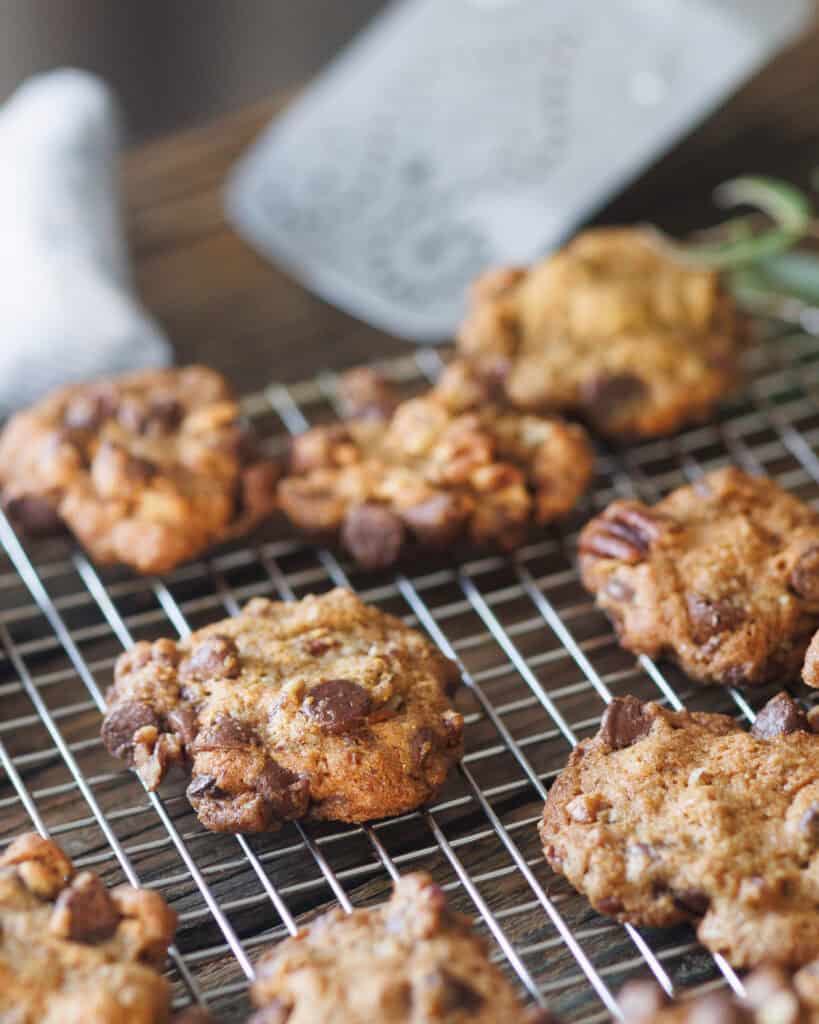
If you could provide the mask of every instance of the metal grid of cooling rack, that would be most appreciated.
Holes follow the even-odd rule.
[[[748,360],[749,388],[714,421],[665,440],[599,451],[597,476],[586,503],[562,529],[544,533],[511,558],[492,555],[416,563],[401,574],[361,572],[281,531],[281,524],[158,579],[96,568],[65,539],[24,545],[0,512],[0,846],[31,826],[57,839],[80,866],[94,867],[110,883],[124,880],[158,889],[180,913],[180,926],[169,963],[177,1006],[200,1001],[226,1022],[248,1015],[247,983],[259,952],[332,904],[349,909],[384,899],[396,874],[416,869],[429,870],[487,937],[492,952],[533,1002],[548,1006],[569,1021],[596,1021],[616,1014],[615,993],[629,976],[652,973],[666,990],[726,983],[741,992],[741,981],[724,961],[699,948],[689,928],[642,932],[598,917],[545,863],[535,829],[548,786],[576,742],[596,729],[605,702],[624,693],[753,718],[753,706],[740,692],[696,688],[673,668],[626,654],[579,584],[572,551],[581,522],[617,496],[638,495],[648,500],[728,460],[769,475],[807,501],[819,503],[819,328],[797,310],[797,320],[759,320]],[[260,594],[290,600],[337,584],[350,585],[366,599],[422,628],[461,666],[464,682],[457,706],[465,713],[467,754],[434,804],[415,813],[361,827],[291,824],[273,836],[249,837],[207,834],[187,805],[181,776],[151,795],[104,752],[99,739],[100,715],[115,656],[136,639],[185,634]],[[328,373],[294,387],[273,386],[245,400],[243,409],[273,449],[305,426],[334,416],[334,377]],[[440,353],[423,350],[381,367],[407,394],[420,389],[440,370]]]

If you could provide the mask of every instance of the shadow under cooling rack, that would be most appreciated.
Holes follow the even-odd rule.
[[[97,569],[65,539],[23,544],[0,512],[0,843],[33,826],[57,839],[78,864],[95,868],[110,884],[125,880],[160,890],[179,913],[181,922],[169,965],[178,1006],[200,1000],[223,1021],[243,1021],[249,1011],[247,983],[259,952],[332,904],[349,909],[386,899],[392,877],[417,868],[432,872],[459,910],[472,914],[496,958],[534,1002],[549,1006],[568,1021],[594,1021],[615,1014],[614,992],[633,974],[653,974],[666,989],[725,982],[741,992],[741,983],[727,964],[698,947],[689,928],[640,932],[600,917],[547,867],[535,832],[545,793],[575,743],[595,730],[606,701],[623,693],[753,718],[753,707],[740,692],[696,688],[677,670],[621,651],[608,624],[579,584],[573,553],[578,526],[617,495],[651,499],[728,461],[770,476],[808,502],[819,500],[819,339],[795,324],[760,319],[747,358],[748,388],[712,422],[664,440],[598,451],[597,475],[584,506],[559,530],[543,532],[514,557],[488,556],[420,561],[402,574],[363,572],[282,532],[273,522],[247,542],[229,545],[160,579]],[[289,599],[347,584],[368,600],[426,631],[462,668],[464,684],[456,702],[466,718],[466,755],[434,804],[418,812],[362,827],[290,824],[273,836],[212,835],[201,828],[186,801],[181,775],[152,795],[104,751],[98,736],[105,693],[117,655],[135,640],[180,635],[236,610],[254,594]],[[242,408],[274,451],[293,433],[335,416],[333,375],[326,374],[290,388],[273,386],[244,400]],[[421,348],[416,355],[380,367],[408,394],[422,389],[440,368],[440,352]],[[753,694],[757,707],[768,694]]]

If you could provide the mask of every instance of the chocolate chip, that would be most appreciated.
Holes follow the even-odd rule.
[[[652,545],[666,529],[674,528],[669,520],[654,513],[645,506],[635,502],[615,502],[604,515],[599,516],[586,526],[581,534],[579,546],[582,555],[590,555],[607,559],[616,559],[631,564],[642,561]]]
[[[426,760],[434,751],[436,747],[437,737],[436,733],[430,727],[424,726],[418,729],[413,735],[410,742],[410,753],[413,767],[417,770],[422,768]]]
[[[440,968],[424,976],[423,983],[426,994],[432,1003],[430,1009],[438,1013],[454,1013],[460,1011],[468,1014],[477,1012],[485,1002],[484,996],[466,981],[444,968]]]
[[[446,492],[439,492],[421,503],[403,510],[401,514],[404,522],[413,532],[422,544],[432,547],[444,546],[454,541],[460,533],[469,512],[468,503],[460,496]]]
[[[182,743],[188,745],[192,743],[196,737],[198,730],[198,717],[192,708],[183,706],[169,711],[165,717],[167,724],[171,731],[177,735]]]
[[[195,775],[192,779],[187,788],[187,797],[192,798],[201,796],[214,789],[216,781],[214,777],[207,775]]]
[[[628,747],[648,735],[652,726],[652,718],[646,711],[642,702],[631,696],[613,699],[604,713],[598,735],[607,745],[616,750]]]
[[[808,839],[813,846],[819,846],[819,801],[814,801],[802,815],[799,822],[799,829]]]
[[[791,572],[790,577],[790,587],[799,596],[808,601],[819,601],[819,546],[812,546],[802,553]]]
[[[261,460],[242,468],[240,476],[240,486],[239,509],[240,514],[257,515],[271,509],[274,504],[277,486],[281,475],[281,467],[271,460]]]
[[[169,395],[157,395],[151,399],[149,409],[149,425],[159,432],[171,432],[179,426],[185,414],[185,410],[182,404],[175,398]]]
[[[218,716],[209,724],[201,728],[193,744],[195,752],[236,749],[245,749],[259,744],[259,738],[252,728],[227,715],[222,714]]]
[[[751,729],[751,735],[763,739],[771,739],[798,731],[810,731],[807,717],[804,711],[790,695],[783,691],[772,698],[760,711]]]
[[[737,629],[745,620],[746,612],[726,599],[709,599],[699,594],[690,593],[686,595],[687,608],[692,630],[692,636],[695,643],[702,644],[719,634]]]
[[[240,674],[241,662],[237,645],[233,639],[223,634],[213,633],[197,643],[182,667],[182,676],[191,676],[203,680],[215,678],[235,678]]]
[[[581,389],[581,401],[593,420],[603,422],[615,415],[625,406],[644,397],[648,390],[644,381],[634,373],[622,372],[620,373],[603,373],[583,382]]]
[[[321,683],[311,689],[303,702],[304,711],[319,724],[323,731],[333,734],[339,734],[360,728],[371,710],[371,699],[367,690],[354,682],[346,679],[333,679]]]
[[[404,538],[404,527],[400,518],[385,506],[373,503],[352,506],[347,510],[341,529],[341,542],[362,568],[370,570],[385,568],[393,564],[397,560]]]
[[[77,875],[68,887],[62,890],[56,901],[49,923],[49,929],[51,933],[70,940],[89,943],[110,938],[116,930],[120,916],[111,900],[103,883],[94,873],[85,871]]]
[[[710,897],[705,893],[699,890],[693,889],[688,889],[684,890],[675,890],[672,894],[672,898],[674,903],[677,908],[696,917],[702,917],[707,911],[710,905]]]
[[[635,980],[627,983],[620,992],[618,996],[618,1004],[625,1020],[629,1022],[634,1021],[653,1020],[655,1016],[669,1001],[662,988],[655,981],[645,980]]]
[[[159,719],[151,706],[141,701],[126,701],[116,705],[106,714],[101,731],[101,738],[106,748],[113,756],[124,760],[129,764],[133,764],[134,744],[134,734],[140,729],[146,726],[159,727]]]
[[[267,758],[264,768],[256,783],[257,790],[263,798],[272,808],[276,819],[287,820],[303,817],[307,810],[310,798],[309,778],[286,769],[271,758]]]
[[[5,510],[9,517],[22,529],[27,533],[34,535],[41,535],[59,532],[64,528],[58,512],[57,507],[51,500],[43,496],[27,495],[21,495],[7,499],[4,503]]]

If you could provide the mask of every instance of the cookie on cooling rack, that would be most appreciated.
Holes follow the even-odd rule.
[[[345,423],[313,428],[293,440],[289,474],[279,483],[280,508],[298,528],[314,536],[337,539],[359,564],[366,569],[384,568],[396,562],[409,547],[443,549],[461,540],[479,546],[494,545],[511,550],[523,542],[531,525],[543,525],[568,515],[586,488],[593,472],[593,454],[583,429],[558,419],[518,413],[491,403],[477,381],[450,378],[447,388],[437,388],[389,409],[388,396],[378,379],[359,371],[353,387],[344,383],[341,390],[354,417]]]
[[[797,679],[812,632],[819,626],[819,513],[778,487],[771,479],[752,477],[732,467],[710,473],[692,485],[679,488],[651,508],[637,501],[616,501],[584,527],[579,542],[581,575],[584,583],[613,622],[623,646],[639,654],[673,656],[689,675],[700,682],[747,686]]]
[[[253,454],[252,439],[240,422],[238,406],[224,377],[202,365],[183,368],[145,371],[64,388],[11,418],[0,437],[0,483],[5,510],[21,527],[33,532],[50,532],[67,525],[98,563],[123,563],[142,573],[163,572],[205,550],[209,545],[246,530],[273,510],[278,472],[274,464]]]
[[[775,966],[761,967],[742,980],[746,995],[741,999],[726,989],[695,996],[690,995],[671,1001],[656,982],[647,980],[630,982],[621,991],[618,1000],[625,1024],[819,1024],[819,961],[804,967],[792,975]]]
[[[259,1009],[247,1024],[360,1024],[377,1021],[381,1024],[401,1024],[412,1021],[447,1024],[495,1024],[500,1021],[519,1024],[544,1024],[551,1019],[544,1011],[525,1009],[508,980],[489,959],[484,944],[472,930],[468,918],[448,910],[442,890],[424,873],[406,875],[396,882],[391,899],[386,904],[346,914],[339,909],[327,913],[265,955],[257,966],[257,975],[251,991],[253,1002]]]
[[[517,408],[577,413],[601,433],[617,437],[650,437],[674,431],[685,423],[706,418],[717,402],[737,385],[739,355],[744,331],[732,300],[713,271],[680,264],[655,232],[634,228],[600,228],[583,232],[562,250],[528,269],[509,268],[490,271],[473,285],[470,310],[458,333],[458,353],[479,375],[494,383]]]
[[[740,968],[774,961],[799,967],[819,957],[819,744],[817,708],[808,714],[784,692],[767,702],[749,733],[728,715],[668,711],[655,703],[642,703],[633,697],[615,699],[605,711],[598,734],[577,747],[549,792],[539,830],[549,864],[589,899],[594,909],[626,922],[653,927],[696,921],[699,941]]]
[[[210,625],[177,643],[168,639],[139,643],[119,658],[101,733],[108,751],[132,764],[152,790],[175,762],[191,761],[193,772],[187,794],[203,825],[215,831],[246,832],[275,831],[284,821],[305,818],[355,822],[408,812],[433,797],[462,753],[463,720],[449,700],[458,680],[458,670],[424,636],[341,588],[286,604],[256,597],[239,615]]]
[[[169,1020],[170,986],[159,972],[176,928],[176,916],[157,892],[122,886],[108,890],[95,873],[76,870],[58,845],[35,834],[25,834],[15,839],[0,857],[0,1019],[18,1024],[164,1024]]]

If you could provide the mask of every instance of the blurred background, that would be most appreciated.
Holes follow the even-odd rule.
[[[51,0],[4,0],[0,5],[0,103],[28,74],[70,63],[99,73],[115,88],[126,110],[130,140],[138,141],[200,122],[307,79],[384,4],[385,0],[244,0],[240,4],[218,0],[164,0],[160,3],[79,0],[59,4]]]
[[[406,341],[323,300],[277,261],[262,257],[226,222],[223,198],[224,182],[260,131],[276,117],[320,69],[387,4],[387,0],[170,0],[151,4],[140,0],[73,0],[0,0],[0,104],[28,75],[70,64],[96,72],[111,85],[124,107],[130,147],[121,166],[126,224],[140,297],[165,330],[179,361],[203,360],[227,372],[242,391],[257,388],[260,380],[296,380],[314,373],[318,366],[343,367],[369,358],[407,352]],[[605,222],[651,221],[679,235],[714,222],[713,188],[740,173],[770,173],[805,186],[819,163],[819,28],[816,23],[724,101],[716,112],[649,165],[624,189],[615,189],[594,219]],[[631,0],[630,6],[670,19],[677,40],[688,0]],[[712,0],[714,6],[772,12],[767,0]],[[474,5],[491,9],[508,0],[473,0]],[[601,34],[607,35],[607,24],[594,19]]]

